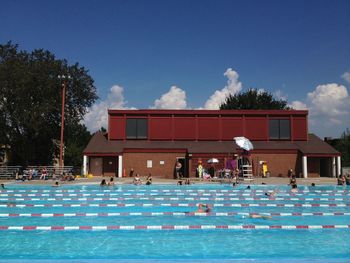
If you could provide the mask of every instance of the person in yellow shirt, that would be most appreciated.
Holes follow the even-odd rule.
[[[199,178],[203,178],[203,170],[202,161],[198,161],[197,172]]]

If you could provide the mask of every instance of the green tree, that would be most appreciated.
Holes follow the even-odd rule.
[[[82,153],[84,149],[90,140],[92,136],[88,130],[87,130],[86,126],[78,123],[73,123],[71,124],[67,124],[65,131],[65,137],[67,138],[65,141],[65,165],[77,167],[82,167]]]
[[[220,110],[235,109],[240,110],[251,109],[256,109],[254,110],[262,109],[260,110],[281,109],[286,110],[291,109],[287,105],[287,101],[283,100],[279,100],[275,99],[271,93],[265,91],[259,92],[255,89],[250,89],[246,92],[243,92],[232,95],[230,94],[225,100],[225,102],[220,105]]]
[[[342,165],[342,166],[346,167],[350,167],[350,130],[348,129],[347,129],[342,133],[341,138],[328,141],[327,142],[331,145],[338,151],[341,153]]]
[[[57,75],[70,75],[71,79],[67,84],[65,115],[66,123],[78,125],[89,107],[94,103],[97,98],[94,82],[86,69],[78,64],[68,65],[67,60],[56,59],[55,55],[45,50],[40,49],[30,52],[19,50],[18,46],[10,42],[0,46],[0,144],[10,146],[10,163],[25,165],[45,165],[51,163],[55,147],[53,141],[60,139],[62,83]],[[69,133],[65,137],[66,141],[70,141]]]

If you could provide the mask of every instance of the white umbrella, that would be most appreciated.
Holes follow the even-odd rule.
[[[211,164],[218,163],[219,163],[219,160],[215,158],[212,158],[208,160],[207,163]]]
[[[250,140],[244,137],[234,137],[234,139],[237,145],[241,148],[248,151],[252,150],[254,148],[253,145]]]

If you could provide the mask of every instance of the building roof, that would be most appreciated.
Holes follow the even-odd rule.
[[[280,116],[283,115],[287,116],[292,115],[297,115],[308,116],[308,110],[188,110],[180,109],[182,110],[166,109],[150,109],[126,110],[124,109],[120,110],[112,109],[108,109],[108,114],[111,115],[116,114],[116,115],[120,114],[133,115],[153,115],[151,114],[160,115],[209,115],[207,116],[214,115],[254,115],[252,116],[259,115],[276,115]]]
[[[296,140],[295,144],[299,147],[299,149],[302,153],[311,155],[314,154],[316,155],[319,154],[340,155],[341,154],[332,147],[332,146],[325,142],[315,135],[313,134],[309,134],[308,139],[308,141],[301,142]]]
[[[101,153],[105,154],[112,153],[121,153],[125,151],[125,149],[165,149],[182,150],[187,151],[190,153],[235,153],[236,151],[234,142],[226,141],[219,142],[217,141],[158,141],[136,140],[132,140],[120,141],[116,140],[108,141],[107,136],[101,132],[96,132],[85,149],[83,153]]]
[[[233,153],[237,152],[238,146],[232,141],[158,141],[136,140],[127,140],[123,141],[119,140],[108,140],[107,135],[101,132],[95,133],[83,153],[96,155],[101,154],[119,154],[131,150],[160,150],[184,151],[195,154],[198,153]],[[284,151],[300,151],[303,155],[334,156],[341,154],[331,146],[313,134],[309,134],[308,141],[253,141],[254,149],[256,151],[267,151],[275,150]]]

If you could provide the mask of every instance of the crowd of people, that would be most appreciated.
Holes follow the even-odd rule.
[[[67,181],[74,181],[75,177],[71,171],[67,172],[68,171],[58,171],[54,169],[49,170],[44,166],[42,167],[34,168],[30,168],[26,170],[18,171],[17,170],[14,176],[16,181],[44,180],[48,180],[50,178],[54,180]]]
[[[133,177],[131,183],[135,185],[143,185],[141,184],[149,185],[153,184],[152,178],[152,174],[150,173],[143,178],[131,168],[129,173],[129,177]],[[184,178],[181,172],[182,166],[180,162],[177,162],[175,168],[177,182],[176,185],[189,185],[193,183],[189,178]],[[289,184],[291,193],[298,193],[298,188],[296,176],[293,173],[293,169],[288,170]],[[337,185],[350,185],[350,173],[348,173],[347,176],[341,175],[337,180]],[[71,181],[75,179],[72,175],[67,173],[63,173],[63,174],[60,178],[61,181]],[[109,182],[105,181],[107,180],[103,178],[100,184],[102,186],[113,186],[115,183],[113,177],[111,177]],[[47,172],[44,167],[41,171],[39,179],[46,180]],[[274,198],[278,191],[270,191],[265,193],[265,195],[271,198]],[[29,172],[30,177],[28,178],[33,178],[37,172],[34,168],[33,170]],[[232,185],[234,187],[238,186],[238,182],[234,181]],[[313,182],[310,186],[316,186]],[[248,185],[247,189],[250,189],[250,186]],[[59,186],[55,184],[54,186]]]

